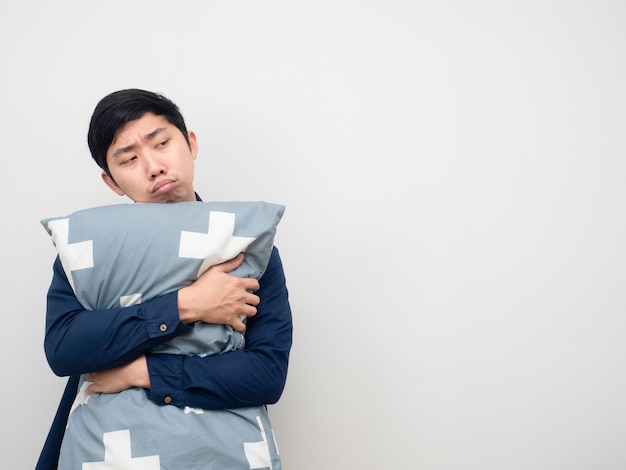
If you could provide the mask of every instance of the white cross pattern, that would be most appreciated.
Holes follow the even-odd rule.
[[[198,272],[198,277],[211,266],[218,264],[231,259],[246,249],[255,239],[254,237],[241,237],[233,236],[235,221],[235,214],[231,213],[215,211],[211,211],[209,217],[208,233],[203,233],[195,232],[181,231],[181,235],[179,249],[179,257],[186,258],[202,259],[204,260]]]
[[[247,442],[243,444],[244,448],[244,452],[248,461],[250,470],[268,468],[272,470],[272,463],[266,434],[263,425],[259,416],[257,416],[256,419],[261,432],[262,440],[257,442]]]
[[[78,391],[75,399],[72,405],[70,410],[70,414],[79,406],[87,403],[91,395],[87,395],[86,390],[91,383],[85,380]]]
[[[104,433],[103,439],[105,450],[104,462],[87,462],[82,464],[82,470],[160,470],[160,460],[158,455],[143,457],[132,458],[131,453],[130,430],[124,430]]]
[[[120,306],[122,307],[126,307],[141,304],[142,302],[142,294],[140,293],[135,293],[133,294],[120,296]]]
[[[61,262],[66,273],[69,283],[74,291],[74,283],[71,272],[77,270],[91,268],[94,266],[93,257],[93,241],[91,240],[69,244],[69,218],[52,220],[48,224],[53,242],[57,248]]]

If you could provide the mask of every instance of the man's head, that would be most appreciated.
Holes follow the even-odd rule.
[[[115,92],[103,98],[96,107],[92,116],[88,136],[88,143],[93,158],[103,170],[102,179],[117,194],[126,195],[137,202],[177,202],[196,199],[193,189],[193,162],[197,155],[197,145],[195,135],[187,130],[184,120],[177,106],[164,96],[138,89],[129,89]]]

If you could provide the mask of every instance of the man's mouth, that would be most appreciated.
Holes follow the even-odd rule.
[[[168,192],[173,186],[175,182],[175,180],[169,179],[165,179],[167,180],[162,180],[155,184],[152,189],[153,193],[159,193],[159,194]]]

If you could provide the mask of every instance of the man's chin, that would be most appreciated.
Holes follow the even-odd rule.
[[[188,201],[196,201],[195,194],[196,193],[192,192],[193,198],[189,197],[185,197],[185,195],[175,192],[171,192],[173,193],[168,193],[163,195],[159,202],[168,203],[178,203]]]

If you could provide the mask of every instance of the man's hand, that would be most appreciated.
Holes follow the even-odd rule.
[[[87,395],[91,395],[94,393],[116,393],[134,387],[150,388],[150,380],[145,355],[142,355],[133,361],[125,365],[108,370],[86,374],[86,380],[91,383],[86,390]]]
[[[246,328],[242,319],[255,315],[257,311],[256,307],[260,300],[258,296],[249,292],[259,290],[259,282],[255,279],[241,278],[228,274],[243,262],[244,254],[241,254],[229,261],[211,267],[204,273],[191,285],[179,290],[178,295],[178,302],[179,314],[182,322],[187,323],[198,321],[209,323],[230,325],[237,331],[244,333]]]

